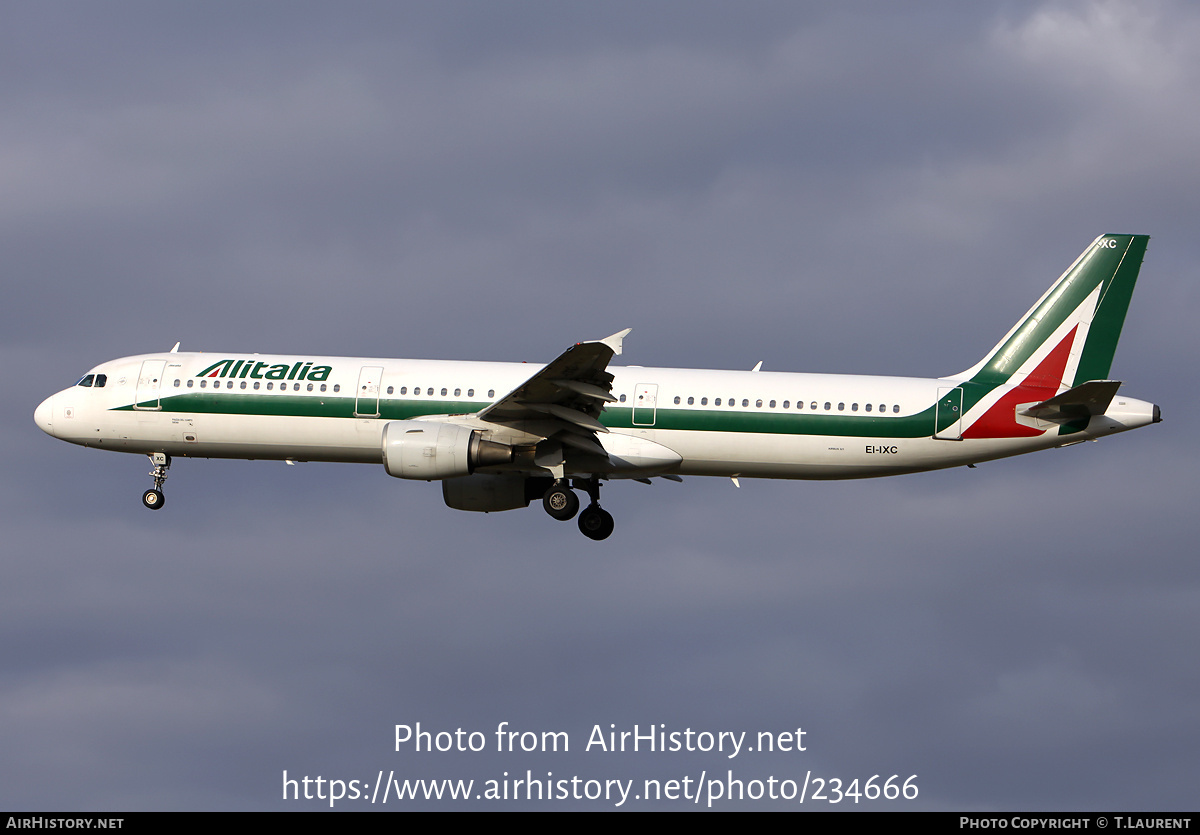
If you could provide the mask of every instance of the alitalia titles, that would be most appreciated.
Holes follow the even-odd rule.
[[[213,364],[196,375],[196,377],[284,380],[305,380],[319,382],[327,381],[333,367],[326,365],[315,365],[311,362],[299,361],[293,364],[269,364],[261,361],[226,359]]]

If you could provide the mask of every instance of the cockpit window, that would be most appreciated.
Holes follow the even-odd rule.
[[[77,385],[85,387],[92,387],[95,377],[95,375],[90,374],[85,376],[78,381]]]
[[[95,387],[104,387],[106,384],[107,376],[103,374],[97,374],[95,378]]]

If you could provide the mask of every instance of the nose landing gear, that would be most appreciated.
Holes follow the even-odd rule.
[[[167,477],[167,471],[170,467],[171,457],[163,453],[154,453],[148,455],[154,467],[149,474],[154,480],[154,487],[144,492],[142,500],[145,507],[152,510],[160,510],[166,500],[161,489]]]

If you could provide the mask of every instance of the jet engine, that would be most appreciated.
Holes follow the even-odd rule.
[[[478,473],[464,477],[447,479],[442,482],[444,500],[447,506],[459,510],[482,512],[495,512],[526,507],[532,500],[540,499],[553,482],[551,477],[528,477],[518,474],[488,474]]]
[[[426,480],[438,480],[470,475],[479,467],[499,466],[513,462],[513,448],[505,444],[484,440],[480,431],[454,424],[415,420],[388,422],[383,429],[382,448],[385,469],[389,475],[400,478]]]

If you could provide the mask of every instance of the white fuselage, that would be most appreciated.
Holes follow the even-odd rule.
[[[383,428],[390,420],[451,420],[486,430],[491,438],[510,444],[543,437],[538,421],[500,427],[471,417],[527,380],[541,366],[516,363],[185,353],[162,353],[123,358],[100,364],[88,373],[105,385],[76,385],[47,398],[35,411],[37,425],[56,438],[91,447],[127,452],[189,457],[381,463]],[[1058,425],[1022,419],[1035,433],[1017,437],[963,438],[961,428],[935,433],[934,409],[940,394],[963,380],[635,367],[610,367],[614,398],[601,420],[610,430],[598,440],[629,465],[610,474],[618,477],[662,474],[811,479],[861,478],[957,466],[1095,438],[1149,424],[1157,418],[1152,404],[1118,395],[1105,412],[1071,434],[1060,434]],[[968,407],[958,426],[968,427],[976,416]],[[995,401],[997,394],[976,407],[980,412]]]

